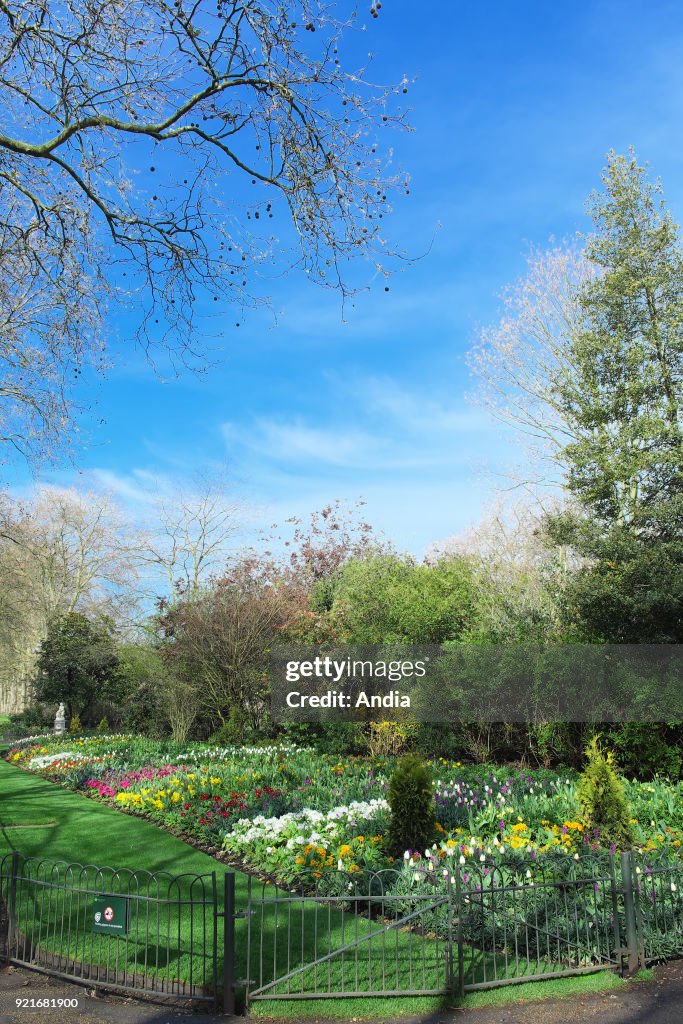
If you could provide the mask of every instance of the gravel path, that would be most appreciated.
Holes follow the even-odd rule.
[[[546,1000],[492,1008],[439,1011],[412,1018],[401,1018],[401,1024],[566,1024],[681,1024],[683,1020],[683,961],[675,961],[657,968],[655,980],[635,984],[616,993],[593,993],[579,998]],[[3,967],[0,971],[0,1024],[225,1024],[227,1017],[113,997],[95,997],[91,990],[19,968]],[[58,1009],[17,1008],[16,999],[65,998],[78,999],[78,1008]],[[288,1024],[342,1024],[339,1020],[330,1023],[321,1018],[306,1018],[302,1015],[299,1019],[289,1018]],[[396,1024],[393,1020],[377,1018],[376,1024]],[[259,1024],[274,1024],[271,1019],[257,1018]]]

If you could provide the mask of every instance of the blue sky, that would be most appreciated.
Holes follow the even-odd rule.
[[[630,144],[663,180],[667,199],[677,218],[683,216],[683,21],[678,3],[511,3],[417,5],[407,0],[385,0],[380,17],[353,45],[370,47],[375,55],[374,77],[398,82],[404,74],[415,81],[408,91],[414,132],[393,138],[397,163],[411,174],[411,195],[397,204],[392,235],[413,254],[428,253],[393,278],[388,294],[380,281],[342,314],[339,299],[292,275],[275,292],[278,326],[265,311],[248,315],[222,344],[221,362],[205,376],[160,380],[131,347],[124,324],[120,325],[116,368],[105,383],[88,385],[90,445],[78,453],[76,466],[65,465],[44,473],[46,481],[113,490],[136,514],[154,487],[173,488],[201,473],[229,478],[237,496],[270,522],[317,509],[335,498],[367,500],[366,517],[401,548],[420,556],[429,543],[450,536],[478,519],[516,453],[515,441],[465,397],[473,387],[464,361],[478,324],[496,320],[499,291],[523,272],[527,249],[587,229],[584,200],[598,182],[607,149],[625,151]],[[5,473],[13,487],[28,487],[29,474],[18,466]],[[236,315],[227,308],[219,314],[231,328]]]

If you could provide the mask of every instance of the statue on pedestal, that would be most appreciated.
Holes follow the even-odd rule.
[[[58,735],[62,734],[66,731],[64,703],[60,702],[56,715],[54,723],[54,733]]]

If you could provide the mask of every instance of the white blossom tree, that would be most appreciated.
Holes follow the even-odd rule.
[[[557,483],[562,475],[562,450],[574,437],[574,428],[567,414],[566,398],[561,389],[570,385],[576,376],[571,347],[584,325],[585,316],[581,303],[581,296],[587,284],[596,277],[597,270],[577,244],[568,244],[543,252],[534,250],[529,254],[527,274],[503,292],[503,313],[498,323],[481,329],[469,356],[469,365],[478,383],[473,398],[498,419],[508,424],[522,436],[528,458],[526,483]]]

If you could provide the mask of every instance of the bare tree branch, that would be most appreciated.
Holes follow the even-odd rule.
[[[111,303],[139,304],[139,338],[147,348],[162,344],[182,362],[192,362],[198,353],[196,306],[210,297],[248,307],[266,298],[258,270],[277,264],[301,268],[311,280],[349,295],[348,262],[364,254],[381,267],[390,250],[380,228],[399,177],[385,173],[379,154],[380,130],[405,123],[391,98],[405,92],[405,84],[390,88],[372,86],[362,70],[344,68],[341,55],[342,35],[355,25],[355,13],[341,22],[323,0],[305,0],[302,8],[288,0],[150,0],[38,0],[30,4],[1,0],[0,19],[0,380],[16,387],[0,393],[0,428],[29,459],[53,455],[62,443],[73,411],[73,384],[85,365],[105,370],[103,328]]]

